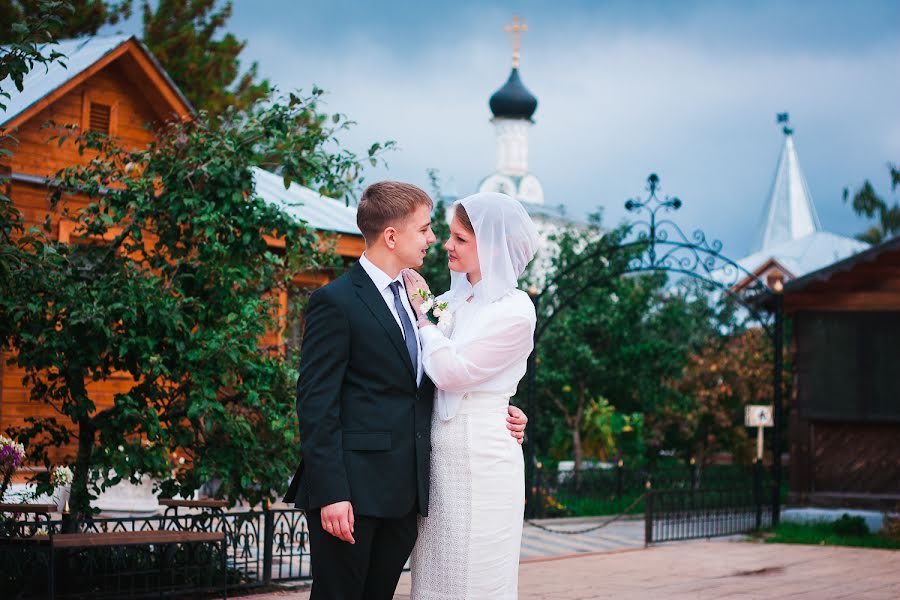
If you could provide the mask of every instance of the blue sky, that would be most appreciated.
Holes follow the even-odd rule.
[[[841,190],[869,178],[891,199],[886,163],[900,161],[900,1],[815,2],[561,1],[551,2],[441,2],[237,0],[229,28],[248,42],[243,61],[258,61],[260,72],[283,90],[320,86],[328,91],[326,110],[343,112],[359,123],[344,139],[351,148],[361,152],[374,140],[396,140],[401,148],[388,156],[389,170],[372,169],[368,181],[391,177],[427,186],[426,168],[439,168],[445,191],[462,195],[474,192],[479,181],[494,169],[494,141],[487,99],[508,77],[511,48],[502,27],[517,12],[530,24],[522,47],[522,80],[539,100],[530,145],[530,170],[542,180],[548,204],[563,204],[576,216],[603,208],[607,224],[623,219],[625,199],[642,193],[648,173],[659,173],[665,193],[679,196],[686,203],[677,220],[687,231],[698,227],[725,243],[725,253],[737,257],[747,253],[768,193],[782,140],[774,114],[790,111],[800,161],[825,228],[850,235],[866,227],[841,200]],[[126,26],[137,32],[135,19]]]

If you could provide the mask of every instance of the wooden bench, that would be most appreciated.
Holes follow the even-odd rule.
[[[71,551],[130,546],[147,546],[160,552],[160,585],[162,585],[163,561],[162,553],[174,545],[212,544],[220,546],[223,597],[227,597],[227,541],[225,531],[199,530],[187,529],[101,532],[55,533],[50,529],[51,515],[58,507],[52,504],[14,504],[0,503],[0,513],[5,513],[34,515],[34,522],[22,521],[21,530],[17,534],[5,539],[5,543],[17,546],[30,545],[45,549],[48,562],[49,576],[47,581],[49,598],[55,598],[55,559],[57,551]],[[178,522],[178,509],[200,509],[207,515],[221,515],[229,503],[221,500],[186,500],[160,499],[159,504],[166,507],[166,516],[173,510],[173,522]],[[42,525],[40,518],[46,521],[48,534],[36,533]]]
[[[196,544],[218,544],[220,549],[220,566],[222,573],[221,589],[223,598],[227,598],[227,552],[224,532],[168,530],[148,530],[146,531],[125,531],[94,533],[67,533],[45,536],[36,536],[36,541],[48,543],[50,558],[50,576],[49,587],[51,600],[55,597],[55,553],[59,550],[85,550],[89,549],[134,546],[146,546],[157,549],[160,554],[159,560],[160,568],[160,587],[164,570],[162,554],[166,548],[173,545]]]
[[[165,499],[158,499],[159,505],[169,508],[192,508],[205,509],[222,510],[228,506],[228,502],[224,500],[215,500],[213,499],[201,500]]]

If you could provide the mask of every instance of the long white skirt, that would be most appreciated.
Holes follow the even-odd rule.
[[[524,512],[524,464],[521,446],[512,438],[506,426],[508,397],[471,392],[465,395],[458,414],[446,422],[435,416],[432,423],[432,442],[429,516],[418,519],[418,538],[411,558],[412,600],[515,600],[517,596],[518,568]]]

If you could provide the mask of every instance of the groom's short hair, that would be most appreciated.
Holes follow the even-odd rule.
[[[414,185],[395,181],[382,181],[368,186],[364,191],[357,209],[357,224],[367,244],[375,241],[388,226],[400,228],[404,220],[409,216],[420,206],[426,206],[433,209],[433,202],[426,192]]]

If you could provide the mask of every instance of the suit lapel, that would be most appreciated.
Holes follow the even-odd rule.
[[[370,311],[385,331],[392,344],[398,353],[415,381],[416,375],[415,367],[412,363],[403,336],[395,318],[387,306],[381,294],[371,279],[359,263],[355,263],[350,272],[350,275],[356,289],[357,294],[362,302]]]

